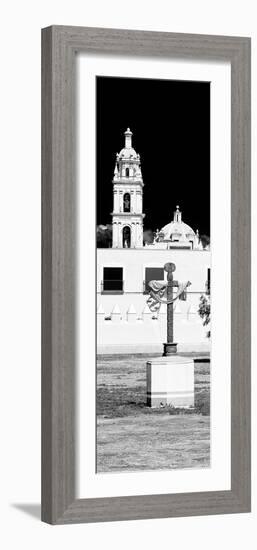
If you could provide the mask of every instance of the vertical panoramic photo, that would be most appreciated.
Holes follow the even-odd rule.
[[[97,430],[96,453],[97,473],[206,468],[210,466],[211,442],[210,433],[211,327],[210,152],[210,82],[108,77],[96,77],[96,89],[97,251],[96,255],[97,269],[97,355],[96,368],[97,390]]]

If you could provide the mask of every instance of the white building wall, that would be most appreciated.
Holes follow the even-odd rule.
[[[104,311],[104,316],[101,315],[101,319],[110,318],[114,307],[118,306],[120,312],[118,326],[114,325],[109,319],[99,324],[98,331],[98,348],[106,351],[109,345],[112,350],[115,345],[133,347],[133,340],[140,349],[140,341],[143,349],[149,345],[160,346],[166,339],[166,306],[162,307],[162,312],[156,320],[156,315],[150,315],[148,324],[146,323],[147,317],[143,313],[148,295],[143,293],[146,267],[163,267],[166,262],[173,262],[177,266],[174,275],[174,279],[180,282],[189,280],[192,284],[189,288],[186,301],[177,300],[174,315],[174,335],[178,343],[208,343],[206,336],[208,328],[204,327],[198,313],[200,296],[206,292],[207,272],[211,261],[210,251],[172,250],[155,250],[144,248],[140,249],[97,249],[98,274],[97,287],[97,306],[101,306]],[[123,267],[124,294],[101,293],[101,282],[103,278],[103,267]],[[127,312],[131,305],[136,309],[135,323],[127,323]]]
[[[97,263],[99,268],[103,273],[103,267],[123,267],[125,284],[125,292],[131,292],[135,294],[142,293],[142,287],[145,275],[145,267],[163,267],[166,262],[173,262],[176,266],[176,270],[174,273],[174,278],[180,281],[191,280],[190,293],[202,293],[206,291],[207,269],[211,267],[211,255],[210,251],[179,250],[155,250],[145,247],[140,249],[97,249]],[[116,296],[122,303],[124,296]],[[100,292],[99,281],[97,281],[97,292]],[[101,299],[105,301],[107,296],[103,295]]]
[[[112,319],[103,320],[103,315],[99,312],[97,326],[97,353],[127,353],[131,352],[140,353],[148,353],[157,352],[162,353],[163,349],[163,343],[166,342],[166,315],[162,314],[155,318],[145,315],[140,319],[130,320],[128,314],[124,320],[118,314],[112,315]],[[206,330],[202,325],[200,320],[196,318],[196,313],[187,319],[181,319],[178,314],[174,313],[174,340],[178,345],[178,351],[210,351],[210,339],[206,337]]]

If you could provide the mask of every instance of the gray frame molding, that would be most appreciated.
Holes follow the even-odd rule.
[[[52,524],[107,521],[250,512],[250,252],[250,38],[211,36],[78,27],[52,26],[42,30],[42,294],[42,520]],[[231,314],[232,372],[232,442],[232,471],[231,490],[227,491],[88,499],[76,499],[75,415],[76,407],[75,382],[76,347],[76,212],[75,155],[75,56],[77,51],[153,57],[176,57],[189,59],[226,60],[231,61],[232,95],[232,147],[231,156],[232,178],[231,188],[232,206],[232,310]]]

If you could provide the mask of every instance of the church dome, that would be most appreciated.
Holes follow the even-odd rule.
[[[120,153],[118,154],[117,155],[117,159],[118,161],[123,160],[128,160],[139,161],[140,157],[132,146],[132,137],[133,133],[131,132],[130,128],[126,128],[128,129],[124,132],[125,140],[125,147],[121,149]]]
[[[173,221],[163,227],[160,232],[163,236],[164,240],[172,240],[172,237],[178,235],[183,239],[180,240],[185,240],[195,236],[195,233],[191,227],[185,223],[181,221],[180,223]]]
[[[132,131],[128,128],[124,133],[125,139],[125,147],[123,147],[119,153],[116,153],[116,160],[114,172],[114,176],[113,183],[117,183],[121,181],[131,184],[136,182],[140,182],[143,187],[143,183],[141,170],[140,155],[136,153],[135,149],[132,146]]]
[[[164,241],[182,242],[191,241],[195,238],[195,233],[191,227],[182,221],[182,214],[177,205],[174,215],[174,219],[169,223],[162,228],[158,235],[159,236],[159,240]]]
[[[135,149],[131,147],[130,148],[126,148],[126,147],[122,149],[118,155],[119,159],[119,160],[124,159],[131,160],[129,159],[138,160],[138,155],[135,150]]]

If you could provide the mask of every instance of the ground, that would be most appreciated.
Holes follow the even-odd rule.
[[[195,408],[186,410],[177,409],[170,407],[163,407],[159,409],[152,409],[146,406],[146,355],[99,356],[97,362],[97,472],[130,471],[181,468],[191,468],[208,467],[210,463],[210,363],[202,360],[195,360]]]

